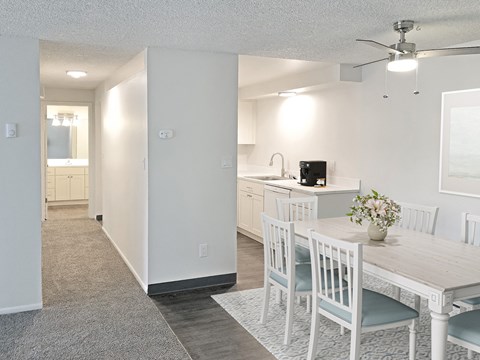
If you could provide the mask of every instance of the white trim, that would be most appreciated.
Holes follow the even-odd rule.
[[[0,315],[23,312],[35,310],[39,310],[43,308],[43,304],[41,301],[40,303],[24,305],[12,307],[4,308],[0,308]]]
[[[144,291],[146,293],[148,293],[148,285],[144,284],[140,277],[135,270],[126,257],[122,252],[115,242],[114,242],[109,234],[106,229],[102,225],[102,229],[105,234],[119,254],[127,266],[130,270],[141,287]]]

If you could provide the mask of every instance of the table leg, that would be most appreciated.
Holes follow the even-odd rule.
[[[447,340],[449,313],[439,313],[431,311],[431,360],[447,360],[446,351]]]

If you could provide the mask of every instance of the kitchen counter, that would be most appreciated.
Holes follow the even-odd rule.
[[[88,159],[47,159],[47,166],[50,167],[88,167]]]
[[[274,186],[298,192],[304,193],[307,195],[318,195],[340,193],[356,193],[360,191],[360,179],[334,177],[334,176],[327,178],[327,186],[321,187],[315,187],[305,186],[298,184],[298,180],[291,179],[283,180],[267,180],[267,181],[249,178],[248,176],[253,176],[259,174],[239,174],[238,178],[240,179],[262,184]]]

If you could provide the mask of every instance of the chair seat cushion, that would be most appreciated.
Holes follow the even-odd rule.
[[[480,310],[474,310],[461,313],[458,315],[454,316],[449,319],[448,330],[448,334],[453,337],[457,338],[466,342],[474,344],[480,347]]]
[[[311,264],[296,264],[295,268],[296,282],[295,291],[302,292],[312,291],[312,279]],[[285,287],[288,287],[288,283],[287,279],[277,274],[278,273],[271,272],[270,277],[275,281]],[[339,286],[338,279],[339,281],[338,269],[334,269],[335,273],[334,278],[334,282],[335,288]],[[331,281],[330,270],[327,270],[327,283],[330,288]],[[346,286],[347,283],[343,280],[343,286]],[[322,280],[324,279],[324,275],[322,271]]]
[[[418,317],[419,315],[417,311],[389,297],[379,293],[365,289],[363,289],[362,308],[362,327],[383,325],[401,321],[414,319]],[[351,313],[325,301],[320,301],[319,307],[327,311],[349,323],[351,323]],[[347,290],[344,290],[343,301],[345,305],[348,305]],[[336,294],[337,301],[340,297],[338,291]]]
[[[310,263],[311,261],[309,248],[308,250],[307,248],[297,245],[295,247],[295,262],[298,264],[306,263]]]
[[[476,298],[471,298],[462,300],[461,302],[471,305],[479,305],[480,303],[480,297],[474,297]]]

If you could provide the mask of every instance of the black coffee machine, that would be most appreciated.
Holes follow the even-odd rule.
[[[300,171],[300,180],[299,184],[306,186],[326,186],[327,174],[327,161],[299,161]]]

